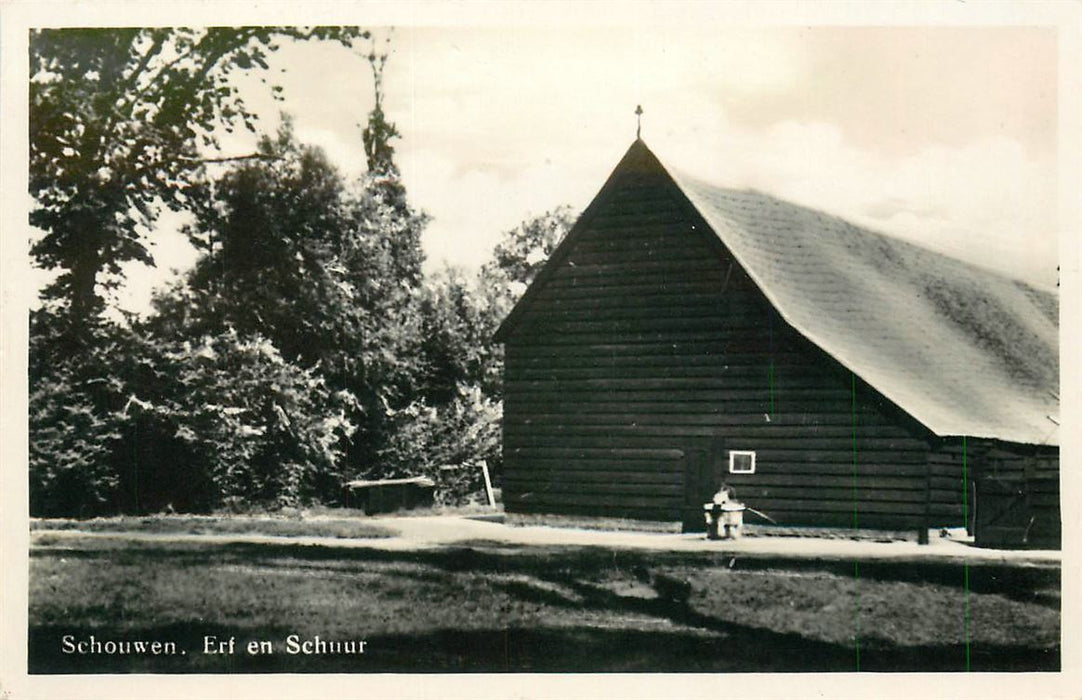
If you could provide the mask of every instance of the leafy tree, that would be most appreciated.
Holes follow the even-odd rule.
[[[44,232],[31,251],[41,267],[61,271],[57,279],[44,293],[47,299],[62,300],[77,336],[105,306],[99,285],[109,288],[120,283],[122,263],[134,260],[153,265],[145,238],[162,207],[181,209],[188,206],[188,189],[204,175],[203,149],[218,149],[215,129],[255,128],[255,119],[230,79],[232,73],[267,67],[266,59],[282,40],[332,40],[347,46],[368,33],[355,28],[282,28],[244,27],[199,29],[169,28],[139,29],[45,29],[33,31],[30,42],[30,191],[36,202],[29,221]]]
[[[524,221],[515,228],[505,233],[494,249],[492,259],[481,267],[478,276],[476,308],[483,314],[484,333],[480,335],[481,353],[485,357],[484,384],[487,395],[497,398],[502,395],[503,347],[492,339],[493,334],[543,266],[557,246],[574,224],[575,217],[571,208],[564,205]]]
[[[483,459],[489,464],[493,477],[498,481],[502,459],[500,441],[503,348],[492,339],[496,328],[573,223],[570,208],[561,207],[527,221],[506,234],[495,249],[492,261],[484,265],[472,283],[461,270],[445,268],[426,280],[421,305],[424,368],[419,399],[392,415],[394,427],[379,457],[386,470],[397,475],[424,473],[436,480],[443,502],[461,502],[482,488],[482,476],[476,465]]]
[[[348,391],[332,390],[318,373],[285,361],[268,340],[256,334],[244,338],[229,330],[188,339],[158,337],[137,321],[129,327],[109,322],[96,325],[88,351],[78,358],[62,357],[57,365],[43,366],[49,351],[33,352],[54,335],[63,333],[61,317],[39,310],[32,317],[30,430],[30,504],[32,515],[94,515],[119,512],[141,513],[169,508],[190,512],[249,505],[277,506],[337,498],[341,487],[344,448],[354,427],[349,417],[355,410],[355,401]]]
[[[482,267],[482,277],[501,281],[513,286],[507,292],[516,299],[533,280],[556,247],[574,224],[575,216],[570,206],[563,205],[525,221],[515,228],[505,233],[493,251],[493,259]]]
[[[484,289],[461,270],[448,267],[440,270],[427,278],[421,298],[420,311],[422,331],[421,351],[424,363],[424,372],[421,393],[429,403],[439,405],[454,401],[462,386],[478,386],[489,396],[498,395],[500,364],[494,360],[495,347],[491,338],[500,320],[490,307],[490,300]]]
[[[349,391],[359,401],[349,419],[358,427],[349,456],[350,462],[371,464],[387,429],[388,413],[409,404],[416,393],[421,327],[417,310],[420,293],[401,272],[414,263],[399,259],[401,241],[418,240],[424,216],[388,202],[385,191],[366,178],[348,184],[318,149],[297,145],[287,122],[275,139],[263,139],[259,152],[268,157],[240,164],[201,192],[193,238],[207,250],[185,281],[156,300],[159,316],[152,323],[160,335],[216,334],[232,328],[244,338],[257,334],[270,340],[287,362],[320,374],[332,389]]]
[[[378,204],[379,211],[373,213],[381,217],[385,228],[391,228],[385,238],[391,265],[390,272],[411,287],[417,287],[421,284],[423,256],[420,237],[427,219],[416,214],[408,203],[407,193],[394,158],[393,140],[401,137],[396,125],[388,120],[383,109],[384,96],[383,75],[389,51],[377,52],[374,45],[367,56],[373,74],[374,105],[362,134],[367,166],[363,187],[372,203]]]
[[[398,168],[394,161],[394,149],[390,142],[401,136],[395,124],[387,120],[383,111],[383,73],[388,57],[388,52],[376,53],[374,46],[367,56],[373,75],[375,103],[369,116],[368,123],[361,133],[365,151],[369,174],[387,176],[398,176]]]

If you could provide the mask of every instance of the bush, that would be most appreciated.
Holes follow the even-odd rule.
[[[275,347],[261,335],[242,337],[230,330],[192,342],[167,341],[120,324],[101,324],[80,354],[56,350],[64,335],[51,333],[53,317],[40,313],[32,325],[30,413],[30,508],[34,516],[87,516],[120,512],[153,512],[164,509],[197,512],[219,508],[282,507],[340,497],[344,448],[355,427],[347,416],[358,409],[349,392],[330,390],[316,370],[306,370],[284,360]]]
[[[484,488],[482,472],[478,466],[482,459],[497,471],[500,463],[500,423],[502,408],[501,403],[485,397],[479,387],[459,385],[455,397],[445,405],[434,407],[421,402],[415,403],[394,415],[394,427],[381,454],[380,475],[364,475],[373,478],[386,478],[425,475],[436,481],[436,502],[443,505],[457,505],[466,502],[471,496]]]
[[[115,507],[120,479],[110,457],[122,437],[122,421],[114,412],[100,410],[70,367],[59,367],[35,383],[29,395],[29,493],[31,514],[37,516],[71,516],[88,517],[112,511]]]
[[[347,391],[332,392],[319,374],[287,362],[268,340],[258,335],[245,339],[230,330],[194,345],[186,343],[169,354],[178,369],[177,382],[184,388],[171,400],[151,409],[170,419],[177,439],[184,443],[214,485],[216,507],[242,507],[254,503],[282,507],[335,497],[341,488],[343,447],[354,428],[347,415],[354,407],[354,399]]]

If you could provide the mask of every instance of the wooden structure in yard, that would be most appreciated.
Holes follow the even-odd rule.
[[[994,541],[1022,546],[1058,546],[1058,301],[1055,294],[762,193],[718,188],[668,171],[638,139],[496,333],[505,346],[503,498],[508,511],[682,521],[686,530],[703,529],[702,506],[724,481],[735,490],[735,497],[784,524],[895,529],[976,526],[978,543],[1000,522]],[[1023,483],[1022,500],[989,495],[997,479]]]
[[[389,513],[399,510],[408,510],[420,507],[431,507],[434,503],[435,482],[426,476],[405,478],[376,480],[356,480],[345,483],[347,494],[346,505],[364,510],[367,515]]]

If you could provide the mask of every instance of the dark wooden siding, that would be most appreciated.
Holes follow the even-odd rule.
[[[665,181],[639,177],[610,190],[549,276],[537,289],[506,338],[503,494],[508,510],[676,520],[698,518],[694,511],[725,479],[739,499],[787,524],[909,528],[926,524],[929,512],[958,519],[961,506],[928,489],[928,438],[925,431],[791,329],[776,314],[759,290]],[[728,475],[728,450],[756,450],[758,467],[753,475]],[[932,480],[936,489],[950,490],[949,482]]]
[[[1060,547],[1061,523],[1059,477],[1059,451],[1057,447],[1022,445],[994,440],[970,438],[964,440],[957,438],[942,441],[930,454],[929,460],[935,469],[934,474],[942,484],[965,484],[965,515],[954,518],[952,525],[966,527],[975,534],[978,544],[994,546]],[[939,500],[954,496],[962,506],[961,489],[945,487]]]

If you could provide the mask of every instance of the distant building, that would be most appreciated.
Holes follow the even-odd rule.
[[[727,190],[669,173],[640,139],[635,142],[496,334],[506,346],[503,495],[508,512],[569,514],[680,521],[686,530],[702,529],[702,506],[724,481],[735,490],[735,497],[784,524],[894,529],[969,526],[984,545],[1059,546],[1058,431],[1058,300],[1055,294],[759,192]]]

